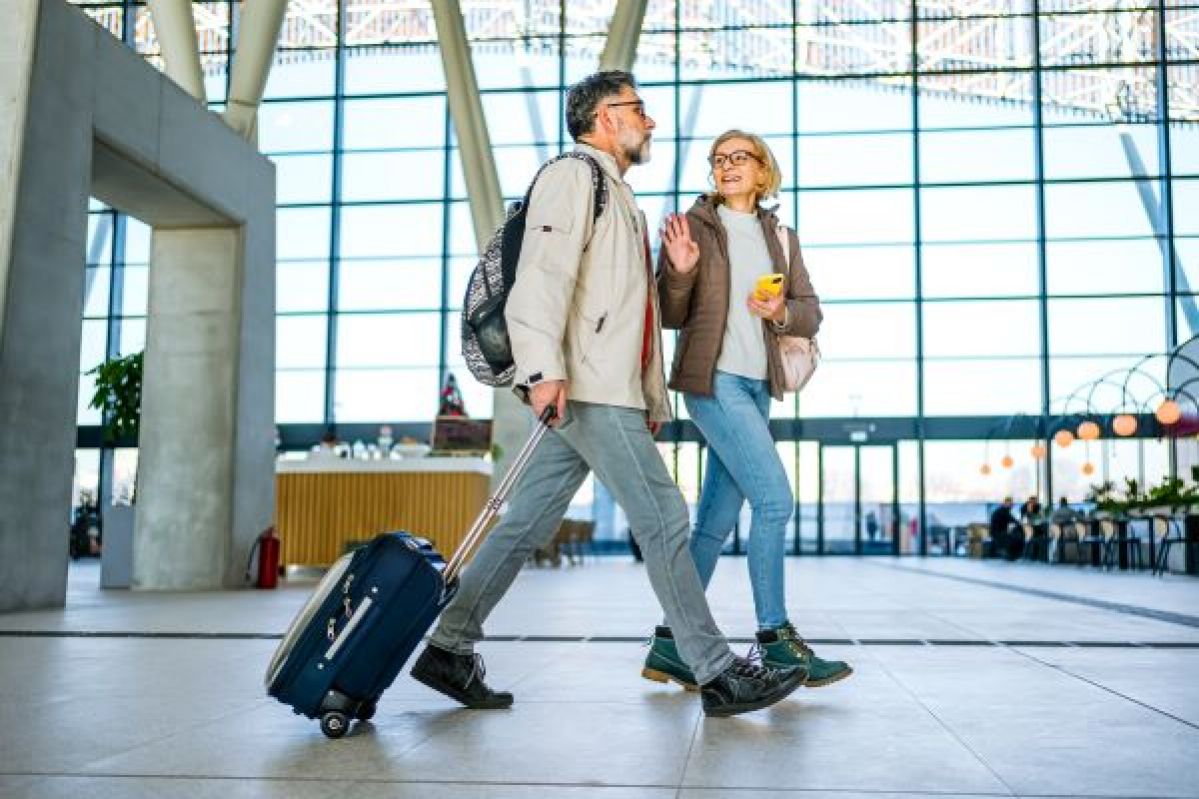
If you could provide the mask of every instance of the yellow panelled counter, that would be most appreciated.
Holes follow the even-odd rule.
[[[487,499],[492,465],[478,457],[427,457],[380,461],[321,459],[276,462],[276,525],[282,544],[281,562],[285,565],[329,566],[344,552],[348,543],[369,540],[381,532],[403,530],[428,538],[446,558],[459,544]]]

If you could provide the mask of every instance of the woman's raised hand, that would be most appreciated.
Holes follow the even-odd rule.
[[[684,214],[669,214],[666,219],[660,232],[663,246],[674,269],[678,272],[684,274],[690,273],[695,267],[699,259],[699,246],[691,237],[688,222]]]

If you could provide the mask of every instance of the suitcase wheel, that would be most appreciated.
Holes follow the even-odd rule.
[[[362,721],[367,721],[374,717],[377,709],[376,703],[368,701],[360,705],[356,713],[356,718]]]
[[[349,726],[349,719],[345,714],[339,711],[331,711],[323,714],[321,718],[320,724],[322,732],[328,737],[334,739],[339,738],[345,735]]]

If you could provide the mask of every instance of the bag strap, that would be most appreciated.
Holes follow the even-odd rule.
[[[787,267],[787,275],[790,279],[790,252],[789,229],[785,225],[779,224],[776,228],[776,234],[784,255],[784,261]]]
[[[559,155],[549,160],[538,169],[523,198],[522,207],[527,212],[534,187],[544,170],[556,162],[566,159],[584,160],[589,166],[592,174],[593,192],[593,223],[602,213],[607,205],[608,189],[601,167],[595,158],[586,153],[577,151],[570,151]]]

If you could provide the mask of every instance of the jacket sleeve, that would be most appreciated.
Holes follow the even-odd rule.
[[[790,263],[788,267],[790,277],[787,294],[787,322],[781,333],[792,336],[813,337],[818,331],[823,317],[819,300],[811,283],[809,275],[804,265],[797,234],[792,230],[787,230],[790,241]]]
[[[537,179],[530,197],[524,237],[515,280],[506,304],[505,314],[515,365],[514,384],[519,387],[532,385],[545,380],[564,380],[568,378],[563,347],[566,327],[584,247],[591,236],[593,192],[591,169],[586,163],[576,159],[564,159],[546,168]]]
[[[682,329],[689,314],[691,297],[699,270],[699,263],[691,272],[684,274],[674,269],[664,247],[660,243],[657,271],[657,283],[662,327],[668,329]]]

